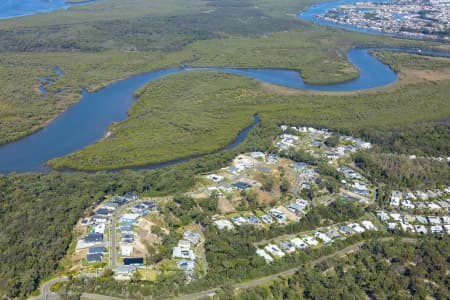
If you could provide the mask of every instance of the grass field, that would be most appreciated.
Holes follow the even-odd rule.
[[[127,167],[162,162],[184,157],[212,152],[222,148],[233,140],[237,133],[251,123],[253,114],[258,113],[263,123],[278,124],[284,122],[327,127],[357,132],[367,130],[389,130],[438,120],[450,116],[450,104],[447,97],[450,93],[449,77],[445,80],[429,81],[422,79],[413,82],[403,80],[384,91],[373,91],[348,94],[344,96],[323,95],[314,93],[296,95],[280,94],[275,91],[268,92],[259,82],[238,76],[214,72],[196,72],[178,74],[158,80],[148,85],[137,93],[139,100],[130,108],[128,120],[112,126],[110,137],[80,151],[61,158],[50,161],[51,166],[57,168],[71,168],[87,170],[98,170]],[[446,69],[450,60],[422,58],[409,55],[414,59],[399,61],[399,68],[411,70],[417,65],[422,70],[427,63],[435,70]],[[384,54],[386,59],[405,54]]]

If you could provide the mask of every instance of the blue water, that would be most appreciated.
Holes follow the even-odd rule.
[[[66,9],[74,6],[78,6],[97,1],[95,0],[88,0],[84,2],[73,4],[65,3],[65,0],[0,0],[0,19],[5,19],[36,14],[41,13],[49,12],[62,9]]]
[[[54,84],[55,83],[53,80],[49,79],[44,76],[42,76],[39,78],[42,82],[42,83],[38,88],[39,90],[46,99],[48,96],[48,92],[46,88],[46,86],[50,86]],[[62,77],[64,76],[64,72],[57,66],[56,65],[53,69],[53,70],[58,77]],[[57,93],[61,94],[65,91],[64,90],[63,88],[62,90]]]
[[[348,59],[360,69],[360,78],[340,84],[326,85],[313,85],[305,83],[298,72],[291,70],[269,69],[206,68],[174,68],[151,72],[131,77],[114,83],[95,93],[83,92],[81,101],[74,105],[59,117],[42,130],[20,140],[0,147],[0,172],[11,172],[42,171],[47,169],[43,165],[52,158],[59,157],[80,149],[97,141],[104,136],[111,123],[121,121],[127,118],[127,110],[134,101],[133,92],[142,86],[150,82],[169,75],[183,72],[202,71],[220,71],[249,77],[261,81],[293,88],[317,91],[347,91],[368,89],[383,86],[396,81],[397,76],[389,67],[383,64],[370,55],[366,49],[351,49],[348,54]],[[249,132],[245,133],[236,143],[241,142]],[[234,143],[228,147],[235,147]]]
[[[351,49],[348,53],[348,58],[360,71],[360,78],[339,84],[323,85],[313,85],[304,83],[299,72],[291,70],[271,69],[205,68],[173,68],[151,72],[130,77],[112,84],[94,93],[82,91],[82,100],[73,106],[43,129],[34,134],[12,143],[0,146],[0,172],[5,173],[12,172],[49,171],[44,165],[48,160],[68,154],[94,143],[103,137],[112,123],[126,120],[128,108],[135,100],[133,96],[134,91],[146,84],[157,79],[177,73],[198,71],[220,71],[245,76],[257,80],[292,88],[316,91],[355,91],[384,86],[397,81],[397,75],[388,66],[383,64],[368,53],[369,49]],[[224,149],[232,149],[241,143],[246,137],[250,131],[259,121],[256,115],[254,124],[240,133],[234,142]],[[146,166],[136,169],[149,168],[159,168],[187,161],[192,158],[187,158],[161,164]],[[417,53],[418,49],[380,48],[372,48],[376,50],[387,50]],[[450,53],[427,51],[423,50],[422,54],[450,57]],[[63,76],[63,71],[55,68],[55,71],[59,76]]]

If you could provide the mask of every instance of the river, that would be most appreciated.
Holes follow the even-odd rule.
[[[386,65],[382,63],[369,53],[369,49],[350,49],[347,55],[350,62],[359,69],[360,75],[357,79],[337,84],[315,85],[305,83],[298,71],[278,69],[246,69],[219,67],[197,68],[173,68],[149,72],[124,79],[111,84],[100,90],[93,93],[82,91],[82,100],[74,105],[43,129],[20,140],[0,146],[0,173],[16,172],[49,171],[50,169],[44,166],[48,160],[74,152],[94,143],[103,137],[112,123],[122,121],[127,118],[127,111],[134,101],[133,93],[143,85],[166,76],[184,72],[219,71],[248,77],[260,81],[292,88],[314,91],[330,91],[334,92],[355,91],[381,87],[397,81],[397,74]],[[259,121],[256,116],[253,125],[241,132],[233,143],[224,149],[231,149],[240,144]],[[143,167],[144,168],[157,168],[184,162],[191,158],[186,158],[170,162]],[[372,48],[376,50],[387,50],[417,53],[418,49],[378,48]],[[426,51],[420,51],[424,54],[450,57],[450,53]],[[55,72],[60,76],[64,76],[64,71],[55,66]],[[45,94],[45,84],[53,84],[44,80],[41,90]],[[317,14],[317,5],[310,8]]]
[[[97,0],[87,0],[83,2],[77,3],[66,3],[65,0],[0,0],[0,19],[6,19],[24,16],[34,15],[34,14],[51,12],[56,10],[67,9],[71,7],[78,6],[94,2]]]

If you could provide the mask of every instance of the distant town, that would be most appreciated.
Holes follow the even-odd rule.
[[[399,1],[375,2],[358,2],[353,5],[342,5],[337,8],[330,9],[324,14],[317,15],[316,17],[327,21],[345,25],[351,25],[358,28],[399,35],[412,38],[437,39],[449,41],[449,37],[450,1],[446,0],[397,0]]]

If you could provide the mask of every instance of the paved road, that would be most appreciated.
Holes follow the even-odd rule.
[[[45,300],[53,298],[57,298],[59,296],[55,293],[51,292],[50,288],[55,284],[61,282],[69,280],[66,278],[68,277],[59,277],[46,282],[40,289],[40,296],[30,298],[30,299],[35,300]]]
[[[254,280],[248,282],[236,284],[232,285],[232,288],[238,289],[254,287],[268,282],[278,278],[294,274],[305,267],[302,265],[279,273],[278,273]],[[344,255],[354,251],[358,249],[367,242],[359,242],[331,254],[322,257],[312,261],[308,264],[313,266],[321,263],[333,257]],[[213,294],[220,288],[214,288],[212,289],[196,293],[184,295],[176,298],[170,298],[176,300],[190,300]],[[413,238],[402,238],[403,242],[413,243],[417,240]],[[395,239],[390,237],[378,239],[381,241],[387,241]]]
[[[297,267],[278,273],[243,283],[233,284],[232,288],[238,289],[254,287],[271,281],[278,278],[294,274],[305,267],[302,265]],[[359,249],[366,242],[360,242],[340,250],[312,261],[308,264],[313,266],[321,263],[333,257],[344,255]],[[61,277],[49,281],[41,287],[41,297],[31,298],[34,300],[45,300],[58,297],[58,295],[50,291],[50,287],[57,282],[67,281],[67,278]],[[211,289],[200,292],[189,294],[174,298],[169,298],[167,299],[182,300],[190,300],[216,293],[220,288],[213,288]],[[93,299],[102,300],[119,300],[124,298],[117,298],[104,295],[84,293],[81,296]],[[403,242],[413,243],[417,241],[415,238],[402,238]],[[385,241],[394,240],[393,236],[379,239],[379,241]]]
[[[247,282],[232,285],[233,288],[238,289],[254,287],[268,282],[278,278],[294,274],[298,271],[305,267],[303,265],[278,273],[268,276]],[[326,256],[320,258],[313,261],[308,264],[312,265],[316,265],[332,257],[343,255],[351,252],[355,250],[360,248],[365,242],[360,242],[350,246]],[[181,296],[173,299],[180,300],[185,300],[196,299],[216,292],[219,288],[215,288],[209,290],[187,295]]]
[[[111,231],[110,229],[111,235],[110,239],[111,257],[110,255],[111,261],[111,269],[114,269],[116,266],[117,257],[116,244],[116,217],[114,214],[111,219]]]

